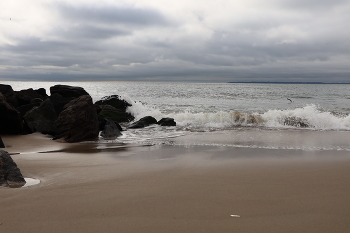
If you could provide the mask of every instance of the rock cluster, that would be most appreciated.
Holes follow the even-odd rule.
[[[67,142],[77,142],[96,139],[99,135],[106,139],[113,139],[121,135],[122,128],[119,123],[129,123],[134,120],[134,116],[126,111],[132,105],[117,95],[107,96],[93,104],[91,96],[82,88],[64,85],[55,85],[50,88],[50,96],[46,94],[44,87],[37,90],[29,89],[18,91],[14,91],[10,85],[0,84],[0,135],[5,134],[28,134],[36,132],[52,135],[54,139],[62,138]],[[12,159],[8,152],[0,149],[0,186],[13,187],[22,187],[26,182],[16,164]],[[154,117],[147,116],[131,124],[128,128],[142,128],[154,124],[158,124],[162,126],[172,126],[176,125],[174,119],[170,118],[164,118],[158,122]],[[5,148],[5,146],[0,136],[0,148]]]
[[[128,102],[117,95],[107,96],[98,101],[94,104],[91,97],[82,87],[77,87],[65,85],[57,85],[50,87],[50,96],[46,94],[45,88],[35,90],[31,88],[19,91],[14,91],[10,85],[0,84],[0,134],[27,134],[35,132],[52,135],[54,139],[61,138],[68,142],[77,142],[96,139],[101,131],[102,138],[114,138],[120,136],[122,129],[119,123],[129,123],[134,120],[134,116],[126,111],[132,105]],[[147,116],[131,124],[128,128],[142,128],[154,124],[158,124],[162,126],[175,126],[176,124],[173,118],[164,118],[158,122],[154,117]]]

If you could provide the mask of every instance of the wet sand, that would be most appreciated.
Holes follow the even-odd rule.
[[[348,232],[350,228],[350,166],[349,151],[313,151],[256,149],[208,146],[181,146],[161,145],[147,146],[131,145],[127,147],[119,144],[111,145],[91,144],[70,144],[53,141],[39,134],[17,137],[2,136],[9,153],[23,152],[12,156],[25,177],[41,179],[41,184],[17,189],[0,188],[0,232],[24,232],[28,233],[49,232],[176,232],[243,232],[247,233],[298,232],[318,233],[327,232]],[[35,153],[39,151],[61,151],[62,152]]]

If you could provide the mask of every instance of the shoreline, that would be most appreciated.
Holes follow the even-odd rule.
[[[206,232],[306,232],[311,233],[346,232],[350,226],[350,213],[348,199],[350,192],[350,160],[348,151],[324,151],[274,150],[249,148],[228,148],[217,146],[175,146],[169,145],[110,147],[101,146],[100,150],[91,150],[99,144],[77,143],[70,144],[52,140],[41,134],[20,136],[2,136],[4,143],[12,147],[4,148],[9,152],[23,152],[12,156],[24,176],[41,180],[41,184],[16,189],[0,188],[0,204],[2,208],[0,215],[0,232],[97,232]],[[64,152],[35,153],[45,151],[60,150]]]

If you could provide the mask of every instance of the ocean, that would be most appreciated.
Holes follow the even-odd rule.
[[[61,84],[83,87],[92,97],[94,102],[106,96],[113,95],[119,95],[133,105],[127,109],[134,115],[137,120],[145,116],[152,116],[159,120],[164,117],[174,118],[177,123],[177,127],[163,127],[156,125],[150,126],[143,129],[125,129],[122,136],[113,141],[125,144],[169,145],[196,146],[216,146],[231,148],[254,148],[311,151],[350,151],[350,84],[300,84],[236,83],[196,83],[174,82],[21,82],[9,81],[2,83],[11,85],[14,90],[45,88],[48,94],[50,86]],[[100,143],[109,145],[112,141],[100,139]]]

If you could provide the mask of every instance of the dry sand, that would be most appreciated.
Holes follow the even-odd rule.
[[[350,161],[348,152],[283,150],[251,149],[197,146],[189,147],[162,145],[145,147],[135,146],[123,147],[117,144],[113,145],[85,144],[69,144],[53,141],[39,134],[24,136],[2,136],[8,152],[27,152],[22,154],[11,155],[25,176],[42,180],[38,185],[15,189],[0,188],[0,233],[63,232],[67,233],[110,232],[203,232],[285,233],[292,232],[323,233],[350,232]],[[39,151],[63,150],[65,152],[35,153]]]

